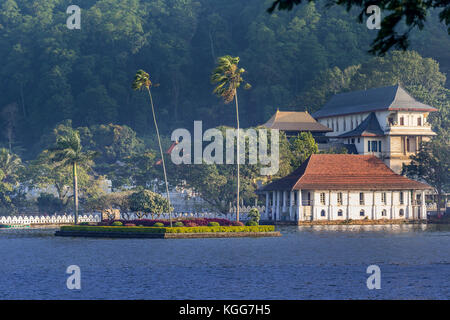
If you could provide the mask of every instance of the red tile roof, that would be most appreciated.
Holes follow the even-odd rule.
[[[309,157],[301,166],[289,175],[273,182],[261,188],[260,191],[313,189],[338,190],[394,190],[417,189],[432,189],[426,184],[415,181],[395,173],[378,158],[374,156],[370,155],[330,154],[314,154]]]

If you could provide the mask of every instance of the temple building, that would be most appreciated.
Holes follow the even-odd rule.
[[[262,219],[290,221],[345,220],[369,219],[373,220],[384,219],[405,219],[422,220],[426,219],[425,191],[433,189],[426,184],[412,180],[395,173],[378,158],[372,155],[326,154],[313,154],[297,169],[287,176],[270,183],[258,189],[258,193],[266,194],[266,210],[262,215]]]
[[[323,125],[331,128],[332,132],[325,133],[331,142],[343,143],[350,149],[356,150],[355,153],[365,155],[374,155],[382,159],[395,172],[400,173],[403,163],[409,163],[411,155],[417,153],[421,142],[428,140],[435,135],[427,121],[429,113],[437,110],[437,109],[417,101],[412,97],[399,85],[338,94],[334,96],[318,111],[311,115]]]
[[[277,129],[285,132],[287,136],[295,136],[302,132],[311,132],[312,136],[319,137],[324,136],[328,132],[332,132],[332,129],[318,122],[307,112],[281,111],[277,110],[275,114],[264,124],[262,126],[269,129]]]

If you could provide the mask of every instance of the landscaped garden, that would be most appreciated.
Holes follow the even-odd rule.
[[[280,236],[280,232],[275,232],[275,227],[272,225],[259,225],[258,221],[250,220],[245,223],[217,218],[192,218],[190,219],[176,219],[172,221],[172,228],[169,220],[152,220],[148,219],[132,220],[104,220],[98,223],[83,223],[79,225],[67,226],[62,226],[56,235],[63,236],[87,236],[110,237],[137,237],[160,238],[182,238],[215,237],[274,236]]]

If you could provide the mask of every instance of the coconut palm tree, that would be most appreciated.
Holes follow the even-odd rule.
[[[84,152],[82,149],[80,138],[78,131],[70,129],[63,135],[57,136],[55,145],[49,149],[51,160],[61,166],[72,166],[73,172],[74,208],[75,224],[78,224],[78,191],[77,170],[77,166],[85,166],[90,164],[92,160],[97,154],[97,152],[91,151]]]
[[[236,220],[239,221],[239,217],[240,171],[239,165],[240,139],[239,128],[240,130],[239,119],[239,108],[238,103],[237,90],[243,81],[242,74],[246,71],[242,68],[238,68],[238,64],[241,58],[227,55],[218,58],[216,67],[213,71],[211,78],[211,82],[217,85],[213,91],[218,97],[222,98],[226,105],[227,104],[235,100],[237,127],[237,171],[237,191],[236,214]],[[244,88],[247,89],[251,88],[250,84],[246,83]]]
[[[133,81],[132,86],[133,90],[140,90],[146,88],[148,93],[152,110],[153,118],[158,140],[161,158],[163,169],[167,198],[169,205],[169,215],[170,225],[172,228],[172,223],[170,199],[169,192],[167,176],[164,158],[159,131],[155,114],[153,101],[151,91],[152,83],[149,77],[149,74],[142,70],[138,70]]]

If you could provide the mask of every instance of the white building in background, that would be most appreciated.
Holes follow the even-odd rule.
[[[259,189],[258,192],[266,195],[266,210],[261,219],[293,221],[342,220],[350,219],[354,220],[363,219],[405,219],[422,220],[426,219],[425,191],[432,188],[428,185],[409,179],[395,173],[390,169],[377,157],[370,155],[327,154],[313,154],[297,169],[289,175],[273,182]]]
[[[403,163],[409,163],[411,155],[417,153],[421,142],[428,140],[435,135],[427,121],[429,113],[437,110],[437,109],[417,101],[413,98],[399,85],[338,94],[334,96],[318,111],[312,115],[320,123],[332,129],[326,136],[330,138],[330,142],[341,142],[352,153],[366,155],[374,155],[380,158],[395,172],[400,173]]]

